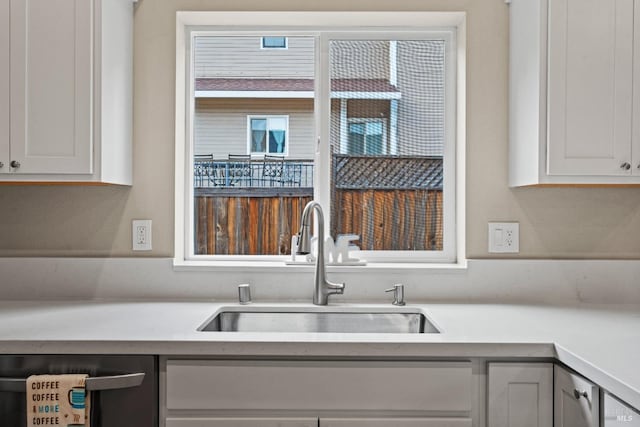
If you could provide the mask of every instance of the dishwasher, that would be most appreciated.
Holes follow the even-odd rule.
[[[91,427],[158,427],[158,361],[156,356],[138,355],[125,356],[119,355],[0,355],[0,426],[26,427],[26,378],[31,375],[52,374],[88,374],[85,388],[91,392]]]

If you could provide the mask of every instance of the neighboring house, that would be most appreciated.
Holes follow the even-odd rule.
[[[223,159],[230,154],[250,154],[257,157],[267,154],[284,156],[288,159],[313,159],[315,146],[314,97],[314,37],[201,36],[196,38],[195,53],[195,155],[213,154],[214,158]],[[331,41],[331,142],[334,153],[358,155],[442,156],[444,132],[444,42],[432,41]]]

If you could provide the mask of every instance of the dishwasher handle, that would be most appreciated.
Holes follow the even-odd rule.
[[[86,378],[85,387],[86,391],[97,391],[121,389],[135,387],[141,385],[145,376],[145,373],[134,373],[112,376],[90,377]],[[26,392],[26,379],[20,378],[0,378],[0,392],[4,391],[11,392]]]

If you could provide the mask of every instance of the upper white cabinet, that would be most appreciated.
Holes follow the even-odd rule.
[[[10,12],[9,1],[3,0],[0,3],[0,173],[8,170],[9,149],[10,127],[10,94],[10,82],[9,78],[10,72],[10,64],[9,60],[10,54],[10,29],[9,25],[10,21]]]
[[[0,122],[4,136],[0,142],[0,161],[5,165],[0,170],[0,181],[15,181],[98,182],[131,185],[132,61],[132,38],[133,4],[131,0],[0,0],[0,19],[9,25],[2,25],[0,37],[0,54],[2,65],[9,64],[8,71],[0,68]],[[11,88],[6,94],[5,84]]]
[[[599,411],[600,403],[599,388],[582,377],[566,370],[556,364],[554,374],[554,427],[600,427],[600,422]]]
[[[640,50],[640,0],[512,0],[510,7],[510,154],[510,186],[548,184],[619,184],[640,183],[640,61],[637,57]]]

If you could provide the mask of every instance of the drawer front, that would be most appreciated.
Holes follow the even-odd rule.
[[[318,427],[318,418],[219,418],[215,418],[169,418],[166,422],[166,427]]]
[[[176,361],[167,361],[167,406],[169,410],[322,410],[398,410],[441,411],[471,411],[472,370],[470,362],[255,362],[233,361]]]
[[[372,419],[332,418],[320,418],[319,427],[387,427],[391,426],[396,427],[472,427],[472,422],[470,418],[384,418]]]

